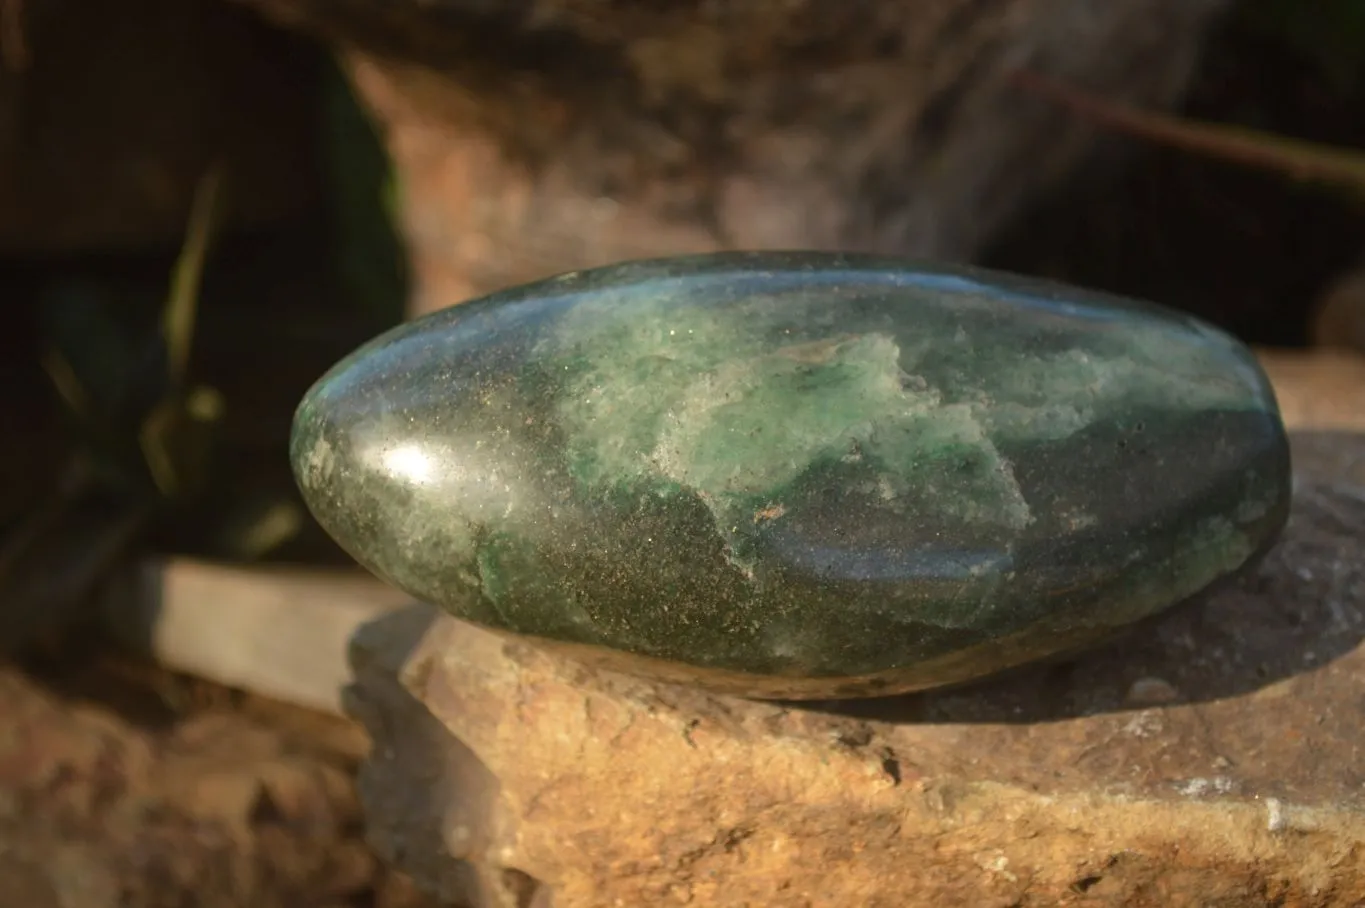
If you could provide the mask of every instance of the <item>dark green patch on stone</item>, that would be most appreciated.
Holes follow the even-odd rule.
[[[1159,307],[976,270],[932,268],[877,258],[815,254],[725,254],[619,265],[520,287],[426,317],[382,336],[336,366],[308,393],[296,416],[291,454],[301,490],[320,523],[361,563],[411,593],[482,625],[572,647],[577,656],[612,667],[757,696],[851,696],[956,682],[1095,640],[1188,597],[1244,565],[1271,542],[1287,517],[1289,450],[1271,391],[1249,350],[1206,324]]]

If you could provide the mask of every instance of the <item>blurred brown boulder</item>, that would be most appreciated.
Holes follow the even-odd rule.
[[[1210,19],[1227,5],[1223,0],[1042,0],[851,3],[840,0],[640,3],[636,0],[443,0],[439,2],[352,0],[246,0],[278,22],[305,29],[343,52],[354,83],[380,120],[400,179],[401,217],[416,278],[411,310],[427,311],[509,283],[625,258],[730,248],[837,248],[969,259],[1006,217],[1090,155],[1093,132],[1062,111],[1022,93],[1010,77],[1022,67],[1060,77],[1117,100],[1163,107],[1179,97]]]
[[[1311,327],[1311,342],[1316,346],[1365,353],[1365,262],[1340,277],[1327,288],[1315,306]]]

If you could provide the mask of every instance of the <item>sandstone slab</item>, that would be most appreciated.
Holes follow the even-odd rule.
[[[371,624],[354,640],[351,706],[377,740],[360,782],[372,840],[383,854],[456,903],[481,906],[740,905],[790,906],[1005,905],[1355,905],[1365,898],[1365,769],[1360,717],[1365,675],[1365,436],[1304,432],[1294,438],[1296,500],[1285,535],[1253,576],[1138,629],[1112,646],[1065,662],[1027,668],[988,683],[929,694],[804,705],[743,701],[601,672],[418,607]]]

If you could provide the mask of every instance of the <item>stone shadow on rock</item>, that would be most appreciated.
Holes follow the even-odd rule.
[[[915,694],[873,699],[809,702],[792,706],[877,721],[941,723],[1031,723],[1174,704],[1204,702],[1248,694],[1277,681],[1321,667],[1358,647],[1365,638],[1365,433],[1307,432],[1290,435],[1294,468],[1294,501],[1284,534],[1262,560],[1233,581],[1135,627],[1105,645],[1068,657],[1023,667],[971,684]]]
[[[401,868],[445,905],[515,905],[519,908],[548,908],[553,893],[537,880],[516,868],[492,868],[486,859],[504,808],[500,807],[501,786],[495,775],[464,742],[455,737],[405,685],[405,678],[428,631],[442,613],[429,605],[415,604],[365,624],[354,633],[348,655],[355,679],[344,691],[345,712],[365,726],[375,744],[357,776],[357,789],[364,808],[368,841],[387,861]]]

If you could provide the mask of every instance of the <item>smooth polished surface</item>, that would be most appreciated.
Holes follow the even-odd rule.
[[[520,287],[401,326],[351,355],[314,386],[298,409],[291,452],[301,490],[320,523],[359,561],[392,583],[475,623],[571,647],[581,657],[609,667],[756,696],[824,697],[878,694],[960,681],[1085,643],[1182,600],[1243,565],[1269,544],[1284,522],[1290,498],[1288,447],[1269,385],[1247,349],[1203,322],[1156,307],[980,271],[931,269],[892,260],[819,254],[730,254],[619,265]]]

